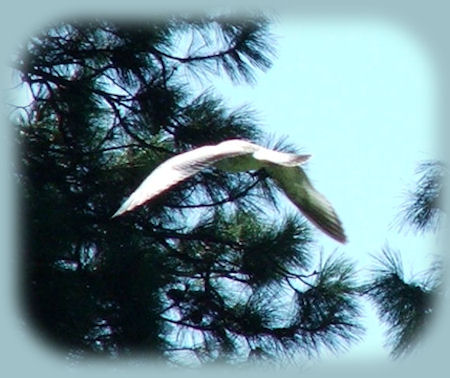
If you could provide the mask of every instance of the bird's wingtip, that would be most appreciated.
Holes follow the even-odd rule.
[[[347,235],[343,235],[339,236],[339,238],[336,238],[337,241],[343,244],[347,244],[348,240],[346,236]]]
[[[121,209],[117,210],[111,217],[111,219],[115,218],[119,216],[124,212],[119,210]]]
[[[348,241],[347,237],[338,218],[337,219],[337,215],[336,218],[337,223],[333,224],[332,227],[326,227],[325,228],[323,224],[316,223],[317,226],[329,236],[336,241],[345,245]]]
[[[115,218],[130,210],[131,210],[129,202],[129,200],[126,200],[119,209],[112,215],[111,219],[114,218]]]

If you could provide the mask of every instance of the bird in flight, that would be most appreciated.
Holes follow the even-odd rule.
[[[301,166],[312,155],[300,155],[272,150],[244,140],[236,139],[231,139],[215,145],[208,145],[171,157],[156,168],[127,199],[112,217],[117,217],[149,201],[182,181],[211,166],[230,172],[240,172],[254,170],[265,169],[268,174],[285,194],[301,212],[309,220],[325,233],[341,243],[346,243],[346,237],[341,222],[329,201],[313,187]]]

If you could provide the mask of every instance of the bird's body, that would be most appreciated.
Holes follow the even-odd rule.
[[[178,183],[194,175],[203,169],[212,165],[229,172],[239,172],[253,170],[265,169],[287,196],[307,218],[328,235],[341,242],[345,242],[346,238],[341,223],[329,202],[319,193],[314,189],[300,165],[308,159],[311,155],[301,155],[271,150],[243,140],[233,139],[214,145],[204,146],[175,156],[167,160],[157,167],[128,198],[112,217],[118,216],[135,208],[149,201]]]

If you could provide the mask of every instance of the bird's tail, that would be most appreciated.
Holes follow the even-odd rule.
[[[289,166],[296,166],[300,165],[311,158],[312,155],[308,154],[303,155],[291,154],[286,154],[290,156],[288,158],[287,156],[286,162],[282,165]]]
[[[253,154],[253,158],[263,161],[268,161],[268,162],[288,167],[292,167],[300,165],[309,159],[311,156],[310,154],[302,155],[266,149],[265,148],[257,151]]]

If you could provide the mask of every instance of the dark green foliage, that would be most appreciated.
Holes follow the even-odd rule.
[[[405,204],[403,212],[404,216],[404,222],[410,225],[418,231],[437,230],[442,209],[441,197],[444,190],[443,185],[447,169],[443,163],[438,161],[428,161],[419,166],[418,172],[421,176],[414,191],[410,193],[408,202]]]
[[[367,288],[366,292],[376,305],[381,319],[389,325],[387,333],[388,338],[388,342],[392,347],[392,356],[397,357],[411,350],[417,343],[432,313],[434,295],[437,288],[430,278],[424,282],[406,282],[401,265],[399,253],[387,249],[383,251],[381,258],[377,258],[378,264],[373,271],[374,279]]]
[[[353,265],[343,258],[328,258],[318,269],[312,285],[303,293],[298,292],[299,311],[298,315],[299,321],[303,324],[303,328],[305,335],[315,345],[319,341],[331,348],[337,350],[342,342],[349,341],[355,338],[362,330],[358,325],[354,323],[353,319],[359,315],[359,306],[355,296],[359,291],[355,277],[355,270]],[[349,329],[353,330],[352,334],[347,333]]]
[[[391,353],[393,357],[398,357],[412,350],[417,344],[432,316],[435,305],[434,299],[442,296],[438,294],[441,284],[442,264],[436,257],[432,266],[423,274],[421,279],[410,283],[404,276],[399,252],[394,252],[387,247],[376,260],[377,264],[372,273],[372,278],[365,288],[365,292],[377,307],[380,319],[388,325],[387,333],[388,343],[391,347]],[[443,183],[447,169],[440,161],[430,161],[420,165],[419,171],[422,175],[418,181],[417,185],[403,211],[404,221],[418,231],[437,230],[442,212],[442,206],[440,202],[443,192]]]
[[[254,67],[268,69],[273,52],[266,20],[257,18],[245,21],[205,18],[194,20],[180,19],[132,24],[109,21],[71,22],[54,25],[25,43],[15,65],[31,101],[30,106],[15,109],[11,117],[16,129],[20,156],[17,179],[22,192],[22,294],[29,321],[46,337],[65,351],[77,354],[94,353],[115,357],[139,353],[163,356],[177,363],[205,362],[218,360],[245,361],[249,358],[291,355],[298,352],[313,353],[322,345],[334,348],[357,337],[360,329],[357,322],[356,286],[350,278],[353,267],[339,259],[314,269],[308,226],[296,216],[275,222],[263,213],[273,209],[276,192],[264,172],[231,174],[210,168],[163,195],[152,203],[120,218],[110,218],[123,200],[153,168],[172,155],[193,147],[230,138],[261,140],[262,136],[249,109],[228,111],[220,100],[208,92],[199,95],[192,85],[192,73],[203,79],[206,71],[216,74],[225,72],[235,81],[253,81]]]

